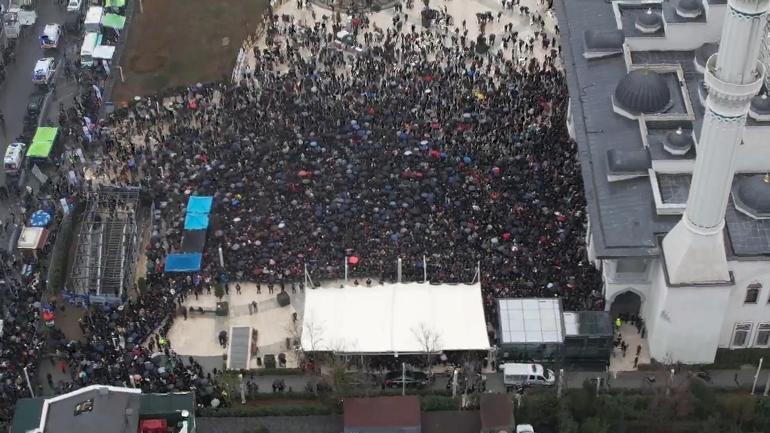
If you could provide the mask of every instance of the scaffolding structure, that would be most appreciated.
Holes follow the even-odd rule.
[[[100,186],[97,191],[89,193],[83,218],[77,238],[77,248],[68,287],[74,294],[88,297],[91,302],[117,302],[132,285],[138,251],[139,230],[136,217],[140,198],[140,188],[133,187]]]

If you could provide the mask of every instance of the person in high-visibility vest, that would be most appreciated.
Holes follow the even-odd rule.
[[[620,329],[622,325],[622,321],[620,317],[617,317],[615,320],[615,324],[616,330],[618,330]]]

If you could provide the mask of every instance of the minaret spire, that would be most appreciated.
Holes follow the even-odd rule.
[[[665,260],[670,282],[676,284],[717,282],[729,280],[723,233],[725,212],[733,179],[736,148],[741,139],[751,98],[756,95],[763,83],[764,67],[758,60],[760,45],[764,32],[767,11],[770,0],[729,0],[722,31],[719,49],[706,63],[705,82],[709,90],[693,175],[686,210],[680,221],[663,240]]]

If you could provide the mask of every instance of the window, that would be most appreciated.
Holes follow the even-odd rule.
[[[752,284],[748,286],[744,303],[749,304],[756,304],[759,297],[759,293],[760,291],[761,285],[757,284]]]
[[[617,260],[616,271],[617,273],[626,274],[641,274],[646,272],[647,268],[647,261],[642,259],[631,259],[627,258]]]
[[[748,346],[749,337],[751,332],[752,324],[748,323],[740,323],[736,325],[735,330],[733,338],[732,347],[739,348]]]
[[[770,323],[763,323],[759,324],[754,346],[765,347],[770,346]]]
[[[75,406],[74,414],[75,416],[80,415],[86,412],[90,412],[94,409],[93,408],[94,399],[90,399],[79,403]]]

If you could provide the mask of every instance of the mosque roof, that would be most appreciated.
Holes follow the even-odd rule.
[[[645,165],[645,152],[649,155],[653,172],[660,163],[693,164],[704,113],[699,92],[704,75],[695,67],[716,52],[718,45],[704,32],[693,32],[687,44],[694,48],[679,51],[662,49],[668,41],[663,40],[655,50],[630,50],[635,38],[646,38],[645,43],[665,38],[666,27],[651,35],[646,35],[635,26],[655,17],[646,17],[649,6],[653,8],[652,14],[659,13],[667,24],[678,23],[705,24],[705,12],[691,18],[679,16],[675,9],[692,14],[704,5],[700,2],[665,0],[661,3],[642,7],[603,0],[556,0],[554,6],[561,32],[562,52],[571,103],[572,133],[577,143],[591,227],[592,246],[598,258],[660,256],[660,240],[682,217],[677,214],[658,213],[651,180],[648,175],[640,175]],[[726,214],[728,255],[753,257],[770,254],[770,219],[755,219],[739,210],[740,205],[730,200]],[[627,45],[624,56],[588,56],[589,52],[599,46],[613,48],[622,37]],[[645,115],[637,119],[625,117],[614,108],[632,109]],[[634,171],[634,175],[619,179],[612,176]],[[724,5],[724,0],[707,0],[710,5]],[[756,100],[753,105],[763,107],[765,102]],[[744,178],[736,175],[736,185]],[[762,124],[750,118],[748,123]],[[758,238],[755,233],[767,233]]]

